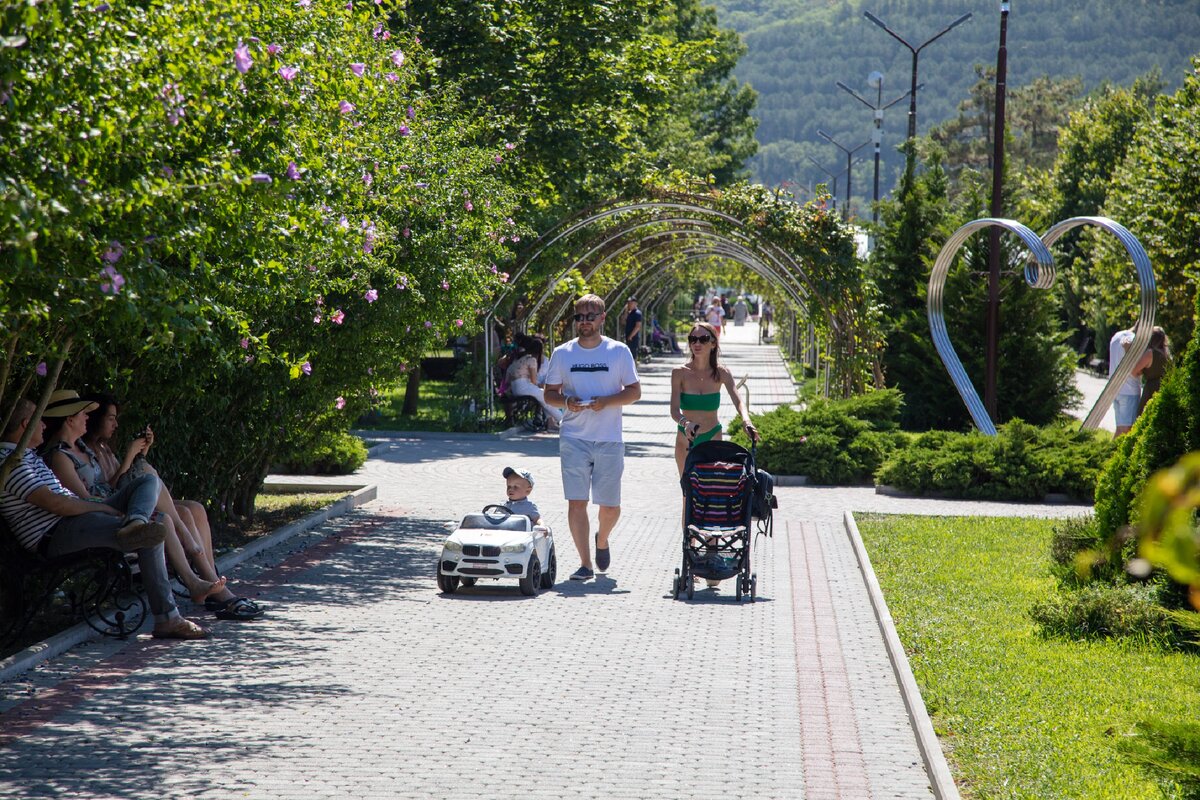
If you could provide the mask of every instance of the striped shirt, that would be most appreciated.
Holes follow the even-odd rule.
[[[11,472],[0,493],[0,514],[23,547],[35,552],[41,540],[63,518],[28,502],[28,496],[41,487],[47,487],[54,493],[74,497],[73,493],[62,485],[46,463],[31,449],[26,449],[23,458]],[[0,463],[14,451],[15,444],[0,441]]]

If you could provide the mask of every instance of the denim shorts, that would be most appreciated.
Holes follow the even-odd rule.
[[[1113,402],[1113,407],[1115,418],[1115,425],[1119,427],[1131,427],[1136,419],[1140,398],[1138,395],[1126,394],[1117,394]]]
[[[598,506],[620,507],[624,454],[623,442],[595,442],[560,436],[560,463],[565,500],[586,500],[590,499]]]

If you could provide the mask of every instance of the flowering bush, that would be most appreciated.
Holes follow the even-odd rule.
[[[453,91],[431,79],[432,60],[413,35],[397,27],[379,5],[320,1],[235,7],[216,14],[201,0],[168,4],[41,4],[34,13],[7,12],[0,66],[0,322],[7,354],[0,382],[5,410],[51,364],[66,359],[58,385],[111,390],[127,400],[126,429],[151,421],[160,437],[155,462],[179,494],[217,499],[234,515],[246,513],[279,443],[330,413],[352,418],[367,406],[376,386],[394,381],[434,343],[470,324],[500,279],[493,265],[507,256],[499,236],[516,210],[516,194],[495,172],[505,142],[489,141],[487,120],[464,114]]]

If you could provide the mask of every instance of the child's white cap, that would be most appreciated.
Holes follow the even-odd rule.
[[[532,489],[534,483],[534,478],[531,472],[527,470],[514,468],[510,466],[503,469],[503,477],[507,478],[515,475],[528,481]]]

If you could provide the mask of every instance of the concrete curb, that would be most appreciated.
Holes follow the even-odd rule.
[[[876,495],[905,499],[956,500],[963,500],[967,502],[976,502],[972,499],[966,498],[946,492],[915,493],[885,484],[877,484],[874,490]],[[1046,493],[1041,500],[996,500],[990,502],[998,502],[1014,504],[1039,505],[1070,505],[1089,506],[1087,502],[1062,493]]]
[[[856,556],[906,709],[910,723],[915,735],[934,796],[940,800],[960,800],[960,795],[954,781],[896,629],[851,511],[846,511],[843,518],[845,529]]]
[[[224,572],[258,554],[300,533],[304,532],[377,498],[377,486],[371,485],[354,484],[353,492],[326,508],[315,512],[302,519],[284,526],[242,548],[217,559],[218,572]],[[86,641],[99,638],[100,634],[83,621],[0,661],[0,684]],[[303,490],[320,489],[319,485],[303,484]],[[338,491],[340,487],[330,490]]]

